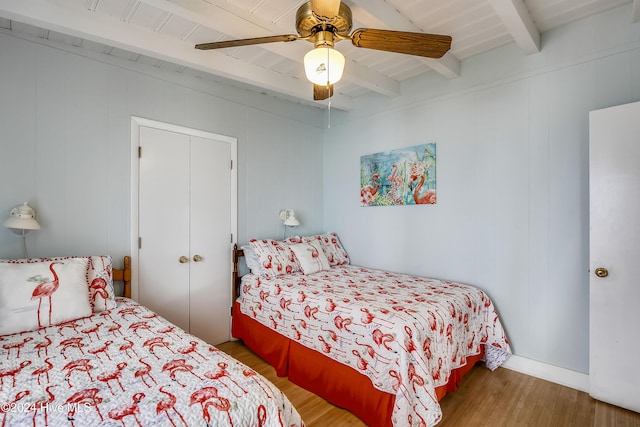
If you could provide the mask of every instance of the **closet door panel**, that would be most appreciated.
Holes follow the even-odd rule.
[[[231,280],[230,276],[231,256],[230,206],[231,202],[231,152],[229,143],[196,137],[191,137],[190,229],[190,332],[214,345],[228,341],[230,337],[230,318]]]
[[[143,154],[139,162],[139,233],[142,243],[139,253],[139,302],[185,330],[189,331],[189,262],[179,263],[180,256],[189,257],[189,224],[190,218],[189,197],[190,141],[188,136],[168,131],[144,127],[140,127],[140,145]]]

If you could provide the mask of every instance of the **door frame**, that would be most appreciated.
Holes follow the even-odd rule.
[[[229,143],[232,164],[231,173],[230,205],[231,233],[229,247],[229,252],[237,241],[237,164],[237,138],[158,121],[131,115],[131,212],[130,223],[131,227],[130,242],[131,266],[132,273],[131,280],[131,296],[133,300],[138,301],[139,294],[138,281],[139,209],[139,161],[140,127],[146,127],[214,140]],[[230,264],[229,285],[231,288],[233,269]],[[230,308],[234,302],[229,300]]]

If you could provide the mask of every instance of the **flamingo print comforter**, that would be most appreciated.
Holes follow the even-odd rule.
[[[263,377],[223,352],[178,328],[144,307],[129,299],[119,298],[116,308],[60,325],[18,334],[0,336],[0,426],[148,426],[152,425],[195,426],[304,426],[301,418],[283,393]]]
[[[339,362],[350,366],[370,378],[375,388],[396,395],[392,421],[395,426],[434,425],[441,420],[441,412],[434,389],[447,383],[451,371],[465,365],[467,357],[480,354],[484,345],[486,366],[492,370],[501,365],[511,353],[508,342],[493,303],[483,291],[468,285],[346,265],[309,275],[298,273],[283,275],[267,280],[251,274],[243,276],[240,299],[241,311],[268,327]]]

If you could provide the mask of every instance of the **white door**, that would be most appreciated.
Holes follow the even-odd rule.
[[[144,154],[144,161],[139,160],[139,214],[138,223],[140,242],[138,252],[138,301],[184,330],[189,331],[189,301],[190,283],[189,279],[190,215],[189,188],[190,136],[141,126],[140,131],[140,145]],[[181,257],[187,258],[184,263],[179,262]]]
[[[231,290],[230,282],[231,272],[231,255],[230,245],[231,231],[230,208],[231,201],[230,188],[230,148],[229,144],[192,136],[191,146],[190,221],[190,294],[190,332],[212,344],[230,341],[230,310]]]
[[[637,366],[640,344],[638,329],[640,325],[640,279],[635,268],[640,260],[640,103],[634,103],[590,112],[590,393],[594,398],[632,410],[640,412],[640,371]]]
[[[235,197],[231,166],[236,147],[227,141],[140,125],[138,143],[141,148],[138,176],[138,234],[141,242],[137,251],[137,285],[133,284],[135,299],[178,326],[212,344],[228,341],[230,337],[231,275],[231,240],[235,232]]]

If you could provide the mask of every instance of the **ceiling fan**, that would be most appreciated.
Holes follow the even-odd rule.
[[[289,34],[197,44],[196,49],[206,50],[278,42],[289,42],[297,40],[304,40],[314,43],[314,49],[305,55],[304,61],[307,78],[314,83],[314,100],[323,100],[333,95],[333,85],[341,78],[344,66],[344,56],[333,48],[336,42],[349,39],[354,46],[370,49],[414,55],[431,58],[440,58],[450,49],[452,36],[365,28],[355,30],[350,34],[352,26],[352,13],[350,8],[339,0],[310,0],[298,9],[296,15],[296,29],[299,35]]]

